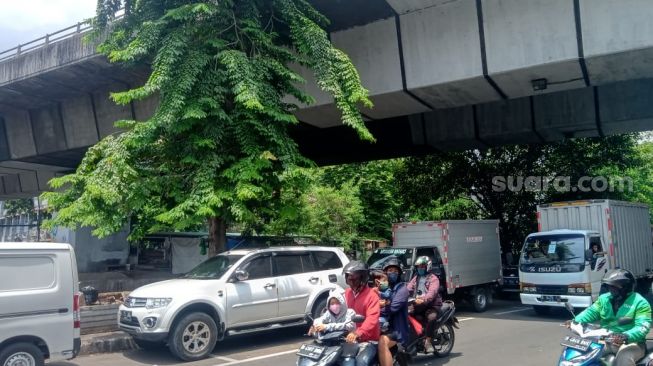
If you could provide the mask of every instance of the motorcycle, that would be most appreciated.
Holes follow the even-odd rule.
[[[316,332],[312,335],[314,338],[314,342],[302,344],[296,354],[298,355],[297,366],[320,366],[341,365],[348,362],[352,362],[357,356],[360,346],[356,343],[347,343],[345,339],[347,335],[348,331],[334,331],[328,333]],[[396,346],[392,351],[393,359],[393,365],[398,366],[407,366],[406,355],[398,350]],[[357,323],[364,321],[365,317],[361,315],[355,315],[352,320]],[[378,360],[373,360],[372,365],[378,365]],[[308,315],[307,317],[312,325],[312,318]]]
[[[451,301],[445,301],[442,306],[438,314],[436,319],[432,321],[429,328],[432,334],[430,336],[434,354],[438,357],[445,357],[449,355],[453,348],[455,340],[455,335],[454,328],[459,329],[459,322],[455,315],[455,304]],[[413,358],[418,353],[429,354],[425,348],[425,341],[427,337],[426,328],[417,320],[413,314],[409,314],[409,321],[411,325],[411,332],[414,334],[412,340],[406,348],[408,354]],[[415,299],[411,298],[408,305],[414,305]]]
[[[614,360],[615,354],[605,354],[606,346],[613,341],[614,337],[612,332],[604,328],[591,324],[581,324],[572,322],[570,329],[576,336],[565,336],[561,343],[563,349],[559,361],[559,366],[589,366],[612,365]],[[653,347],[647,338],[647,355],[637,363],[637,366],[652,366],[648,363],[653,361],[653,352],[649,352]],[[633,318],[619,318],[618,323],[622,325],[632,322]],[[573,306],[565,302],[565,308],[575,317]]]

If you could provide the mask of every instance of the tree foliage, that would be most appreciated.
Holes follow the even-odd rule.
[[[520,246],[526,234],[537,229],[535,212],[537,204],[546,202],[593,198],[602,198],[646,200],[630,193],[608,190],[583,192],[572,188],[581,176],[593,177],[603,175],[624,175],[639,172],[642,162],[634,135],[620,135],[603,138],[587,138],[566,140],[562,142],[543,145],[522,145],[493,148],[481,151],[475,150],[460,152],[443,153],[425,157],[408,158],[397,174],[398,188],[406,212],[414,219],[429,220],[440,218],[491,218],[500,220],[502,244],[504,251],[512,251]],[[572,189],[566,191],[552,184],[548,187],[536,184],[529,185],[525,178],[530,177],[569,177]],[[649,169],[648,177],[644,172],[639,180],[647,188],[637,187],[633,191],[650,196],[651,177]],[[497,185],[496,177],[506,177],[504,189]],[[516,178],[511,186],[507,180],[508,176]],[[521,187],[517,185],[519,177],[523,178]],[[648,151],[642,146],[641,151]]]
[[[27,214],[31,215],[35,214],[34,200],[31,198],[24,198],[18,199],[4,201],[5,215],[10,216]]]
[[[98,49],[113,62],[129,65],[146,63],[151,65],[151,72],[143,85],[111,95],[116,104],[126,104],[152,97],[158,98],[159,104],[153,116],[146,121],[120,121],[119,125],[127,130],[122,134],[105,138],[89,150],[75,173],[50,181],[58,191],[44,195],[58,214],[50,225],[95,227],[94,234],[102,236],[115,232],[131,219],[132,239],[160,230],[184,230],[208,219],[213,249],[221,250],[224,244],[225,222],[235,221],[255,224],[274,210],[280,210],[284,171],[295,166],[310,166],[288,134],[287,127],[297,122],[293,112],[299,103],[309,104],[314,100],[297,86],[305,81],[290,66],[300,65],[313,71],[320,87],[331,94],[342,114],[342,122],[357,131],[361,138],[372,141],[373,137],[364,126],[358,107],[371,105],[357,72],[346,55],[331,45],[324,29],[329,22],[305,0],[174,0],[158,1],[98,0],[97,16],[94,21],[97,35],[109,34]],[[114,16],[124,6],[124,18]]]

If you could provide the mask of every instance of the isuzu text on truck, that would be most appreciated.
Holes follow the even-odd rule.
[[[537,206],[538,232],[527,235],[520,257],[519,270],[521,303],[533,306],[538,314],[546,313],[552,307],[562,307],[566,301],[577,308],[589,307],[599,294],[601,289],[601,279],[611,269],[622,268],[631,271],[638,280],[638,289],[643,293],[649,290],[653,273],[653,242],[648,205],[610,200],[589,200],[585,201],[565,202]]]

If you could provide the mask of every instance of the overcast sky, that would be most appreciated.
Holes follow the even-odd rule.
[[[74,24],[90,17],[94,16],[97,0],[0,0],[0,52],[43,36],[47,33],[51,33]]]

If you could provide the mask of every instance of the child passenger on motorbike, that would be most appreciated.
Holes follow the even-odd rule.
[[[391,300],[393,294],[392,290],[389,286],[388,278],[385,272],[377,271],[372,274],[372,276],[374,279],[374,289],[378,294],[381,301],[388,302]],[[388,332],[389,328],[389,320],[385,311],[381,308],[381,314],[379,320],[380,325],[382,334]]]
[[[317,332],[322,332],[327,333],[335,331],[346,331],[350,332],[354,330],[356,326],[352,319],[355,314],[354,309],[348,309],[345,301],[344,294],[340,289],[334,289],[329,292],[327,303],[327,311],[325,311],[323,315],[318,318],[314,319],[312,327],[309,330],[308,334],[311,335]]]
[[[431,335],[430,325],[432,321],[436,319],[442,304],[442,298],[439,293],[440,283],[438,278],[435,274],[431,273],[432,262],[428,256],[421,256],[416,259],[415,264],[416,274],[408,283],[407,288],[415,299],[415,304],[412,312],[421,323],[426,323],[425,334]],[[431,343],[431,338],[427,336],[425,340],[425,348],[426,352],[433,352],[433,347]]]

